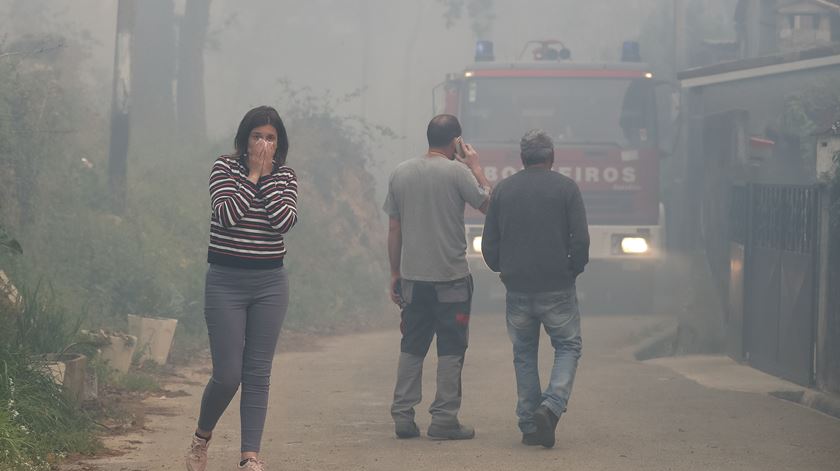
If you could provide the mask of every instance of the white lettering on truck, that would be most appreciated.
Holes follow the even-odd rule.
[[[579,183],[596,183],[600,182],[615,183],[621,182],[627,184],[636,182],[636,169],[633,167],[624,167],[620,169],[616,167],[607,167],[602,169],[598,167],[560,167],[556,170]]]
[[[579,183],[611,183],[634,184],[637,180],[636,169],[633,167],[560,167],[555,170]],[[485,175],[490,182],[494,182],[508,177],[516,173],[517,169],[511,166],[503,167],[500,173],[496,166],[484,166]]]

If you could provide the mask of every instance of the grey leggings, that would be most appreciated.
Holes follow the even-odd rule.
[[[211,264],[207,272],[205,291],[205,317],[208,329],[213,369],[212,376],[204,391],[198,423],[199,430],[212,431],[241,384],[242,388],[240,403],[241,452],[259,452],[266,415],[268,400],[271,368],[277,341],[288,306],[289,286],[285,269],[240,269]]]

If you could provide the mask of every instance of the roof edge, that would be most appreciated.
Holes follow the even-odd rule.
[[[713,76],[715,75],[769,66],[786,64],[806,60],[823,58],[838,55],[840,55],[840,44],[833,45],[787,53],[784,53],[741,60],[729,61],[707,66],[689,69],[679,72],[677,76],[678,80],[682,80]]]

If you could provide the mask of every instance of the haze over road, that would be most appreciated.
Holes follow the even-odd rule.
[[[584,351],[568,413],[560,421],[557,446],[551,450],[521,446],[514,412],[515,394],[511,349],[501,313],[474,315],[464,374],[464,398],[461,419],[477,428],[474,441],[440,442],[424,438],[430,418],[426,410],[434,394],[435,355],[431,352],[425,366],[424,400],[416,417],[424,436],[414,440],[396,440],[388,411],[395,377],[399,335],[397,330],[324,339],[315,351],[284,353],[276,357],[271,400],[262,453],[271,470],[507,470],[520,469],[617,470],[836,470],[840,459],[840,420],[766,395],[710,389],[661,366],[635,361],[631,349],[667,319],[653,316],[585,316],[583,322]],[[146,434],[121,438],[110,445],[133,448],[125,455],[87,463],[106,471],[182,470],[182,457],[195,421],[202,384],[175,384],[168,388],[185,390],[189,397],[148,400],[150,408],[164,415],[150,417]],[[219,424],[210,449],[210,471],[234,469],[238,453],[238,397]],[[546,337],[542,339],[541,368],[546,373],[552,355]],[[207,378],[191,371],[190,379]]]

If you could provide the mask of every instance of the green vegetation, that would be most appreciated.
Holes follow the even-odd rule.
[[[786,97],[785,108],[780,120],[779,129],[784,135],[798,140],[800,149],[800,156],[803,160],[812,159],[815,154],[815,147],[814,134],[826,130],[821,129],[831,124],[837,117],[837,113],[840,108],[840,81],[834,80],[825,80],[822,84],[805,89],[800,92]]]
[[[0,267],[20,293],[23,302],[6,302],[6,292],[0,292],[0,420],[0,469],[46,469],[64,454],[89,452],[96,447],[93,421],[66,398],[33,356],[68,351],[88,354],[101,384],[134,392],[160,391],[156,375],[134,370],[124,375],[116,374],[94,356],[96,347],[80,341],[80,329],[125,331],[128,313],[178,318],[174,357],[191,358],[190,352],[207,346],[203,314],[203,294],[209,221],[208,175],[215,157],[230,152],[234,128],[223,142],[195,141],[177,143],[166,137],[142,142],[132,141],[129,154],[127,204],[124,213],[112,213],[107,179],[108,119],[78,78],[86,49],[84,42],[70,38],[29,39],[0,44],[0,220]],[[370,143],[394,134],[354,116],[338,116],[335,112],[336,99],[278,83],[278,108],[288,125],[291,144],[289,163],[300,176],[299,223],[289,235],[287,264],[293,290],[286,328],[323,332],[364,328],[381,321],[387,314],[384,226],[375,200],[373,180],[367,170]]]
[[[92,421],[66,399],[47,373],[29,358],[11,350],[0,346],[0,439],[0,470],[31,470],[50,469],[57,459],[69,453],[91,453],[97,448],[98,444],[92,433]]]
[[[494,0],[438,0],[438,3],[445,7],[444,17],[447,28],[452,28],[460,20],[465,16],[470,20],[470,27],[477,39],[487,39],[492,32],[494,21],[495,21]]]
[[[69,402],[32,355],[70,350],[93,354],[95,350],[78,342],[79,328],[124,330],[129,312],[178,318],[180,326],[175,346],[178,352],[203,347],[206,342],[202,311],[209,209],[207,179],[214,157],[230,151],[229,143],[134,143],[130,156],[128,202],[125,214],[112,215],[108,201],[106,120],[86,107],[84,87],[72,81],[74,66],[60,48],[46,52],[4,57],[0,62],[0,202],[0,269],[8,274],[24,301],[18,305],[0,303],[0,406],[0,469],[47,469],[64,454],[91,452],[96,446],[92,421]],[[379,219],[372,179],[365,169],[370,139],[389,134],[356,118],[335,116],[332,99],[281,84],[278,88],[286,106],[279,108],[287,120],[293,147],[288,162],[300,174],[300,223],[289,236],[288,268],[292,279],[292,297],[287,328],[324,331],[368,326],[386,312],[384,289],[384,232]],[[160,385],[153,375],[133,370],[126,375],[115,374],[93,360],[92,365],[102,383],[131,392],[159,392]],[[0,51],[28,47],[24,44],[0,44]]]
[[[307,89],[293,89],[288,82],[281,81],[281,105],[291,141],[288,164],[296,170],[300,181],[299,223],[288,235],[289,254],[287,258],[292,290],[286,326],[293,329],[328,331],[358,329],[379,321],[388,313],[385,284],[385,227],[379,216],[379,202],[375,200],[374,178],[365,170],[369,153],[368,143],[381,138],[395,138],[394,133],[386,128],[372,125],[357,117],[337,117],[333,108],[343,100],[353,100],[356,94],[334,100],[330,95],[315,96]]]
[[[229,142],[134,142],[130,153],[127,209],[123,215],[111,214],[108,203],[106,122],[78,103],[85,95],[62,79],[53,60],[37,58],[0,61],[0,112],[15,116],[16,120],[0,120],[0,160],[11,164],[0,171],[0,197],[6,203],[0,211],[0,219],[23,242],[26,257],[0,257],[0,265],[15,281],[48,277],[49,294],[64,311],[84,313],[84,318],[70,323],[124,330],[128,313],[178,318],[180,326],[176,348],[191,344],[191,337],[205,341],[202,308],[209,209],[207,178],[214,158],[231,150]],[[287,121],[291,139],[289,162],[300,177],[300,223],[289,235],[287,264],[292,280],[292,298],[287,327],[325,331],[368,324],[385,309],[384,278],[384,232],[374,195],[374,181],[366,170],[370,140],[394,135],[355,117],[336,116],[334,99],[278,84],[281,113]],[[40,113],[45,93],[55,102],[49,113]],[[15,92],[16,88],[34,88],[23,93]],[[37,60],[38,68],[26,65]]]
[[[129,392],[157,392],[162,390],[161,385],[155,377],[149,374],[133,370],[124,374],[117,373],[112,376],[110,380],[111,385]]]

